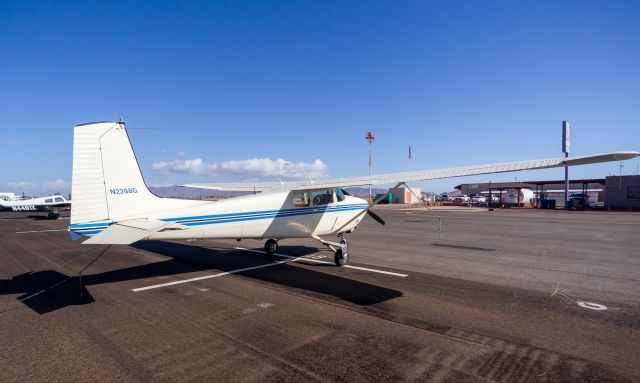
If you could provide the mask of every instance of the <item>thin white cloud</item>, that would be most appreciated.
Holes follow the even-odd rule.
[[[188,175],[213,178],[249,179],[255,180],[262,179],[273,179],[274,176],[287,179],[325,178],[328,174],[328,167],[319,159],[309,163],[300,162],[296,163],[279,158],[275,160],[268,158],[257,158],[244,160],[208,163],[199,158],[193,159],[177,160],[170,162],[157,162],[152,165],[152,169],[167,175]]]
[[[158,152],[163,154],[166,153],[167,153],[167,149],[163,148],[162,148],[158,150]]]
[[[8,188],[12,189],[23,190],[33,189],[33,188],[37,187],[37,183],[33,182],[25,181],[13,181],[8,183],[7,184]]]
[[[186,153],[182,151],[178,151],[176,154],[178,155],[176,156],[183,157],[187,154]]]
[[[71,185],[69,182],[59,179],[55,180],[49,181],[42,181],[41,183],[41,187],[46,190],[50,190],[55,191],[66,189],[70,189]]]

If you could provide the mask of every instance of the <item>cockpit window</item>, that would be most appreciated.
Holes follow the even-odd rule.
[[[337,200],[338,202],[342,202],[345,198],[345,196],[342,189],[338,187],[338,188],[335,189]]]
[[[53,199],[45,199],[45,203],[53,203]]]
[[[334,201],[333,196],[333,190],[323,190],[319,191],[316,191],[312,192],[312,200],[313,206],[324,205],[335,202]]]
[[[293,196],[292,202],[295,207],[306,207],[310,206],[310,202],[309,193],[305,192],[301,192]]]
[[[63,198],[59,197],[56,197],[55,200],[55,202],[64,202]]]

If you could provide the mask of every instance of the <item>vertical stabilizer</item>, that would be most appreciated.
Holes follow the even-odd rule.
[[[72,194],[71,224],[105,221],[117,221],[136,218],[160,208],[162,199],[152,194],[146,187],[127,134],[124,123],[102,122],[75,126],[74,131]]]

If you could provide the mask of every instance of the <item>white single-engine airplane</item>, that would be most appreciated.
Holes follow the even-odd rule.
[[[270,255],[278,250],[278,241],[287,238],[314,238],[334,251],[336,264],[342,266],[348,262],[348,245],[343,235],[354,230],[366,213],[381,223],[385,223],[369,210],[373,205],[362,199],[347,195],[340,187],[388,184],[401,185],[405,182],[494,173],[570,166],[630,159],[640,155],[634,151],[617,152],[579,157],[524,161],[444,169],[385,174],[363,177],[289,183],[197,184],[190,185],[222,190],[262,191],[261,193],[236,197],[218,201],[202,201],[162,198],[151,193],[145,184],[123,122],[100,122],[75,126],[74,131],[72,185],[73,202],[69,229],[73,239],[91,235],[83,244],[130,244],[143,239],[163,240],[186,239],[266,239],[265,250]],[[327,241],[322,236],[340,236],[340,242]]]
[[[60,215],[58,210],[62,208],[67,208],[71,205],[71,201],[60,195],[56,194],[48,196],[27,199],[11,200],[0,199],[0,211],[27,212],[48,212],[48,218],[55,219],[59,218]]]

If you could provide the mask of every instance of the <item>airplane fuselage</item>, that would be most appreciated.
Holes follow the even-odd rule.
[[[150,211],[145,218],[178,224],[179,228],[171,227],[151,234],[147,239],[163,240],[178,239],[222,239],[305,238],[335,234],[351,231],[361,220],[368,205],[365,200],[351,196],[344,196],[344,200],[338,201],[338,197],[333,191],[328,200],[314,202],[310,197],[306,200],[299,198],[301,194],[294,191],[282,191],[257,194],[214,201],[200,201],[164,199],[168,209],[161,211]],[[99,233],[113,222],[123,221],[137,217],[123,217],[110,221],[101,221],[93,223],[71,224],[69,229],[77,234],[94,235]],[[117,195],[127,199],[127,193]]]
[[[0,211],[29,212],[34,212],[51,211],[56,209],[70,206],[70,201],[59,195],[52,195],[52,196],[32,198],[33,199],[19,200],[4,200],[0,201]]]

